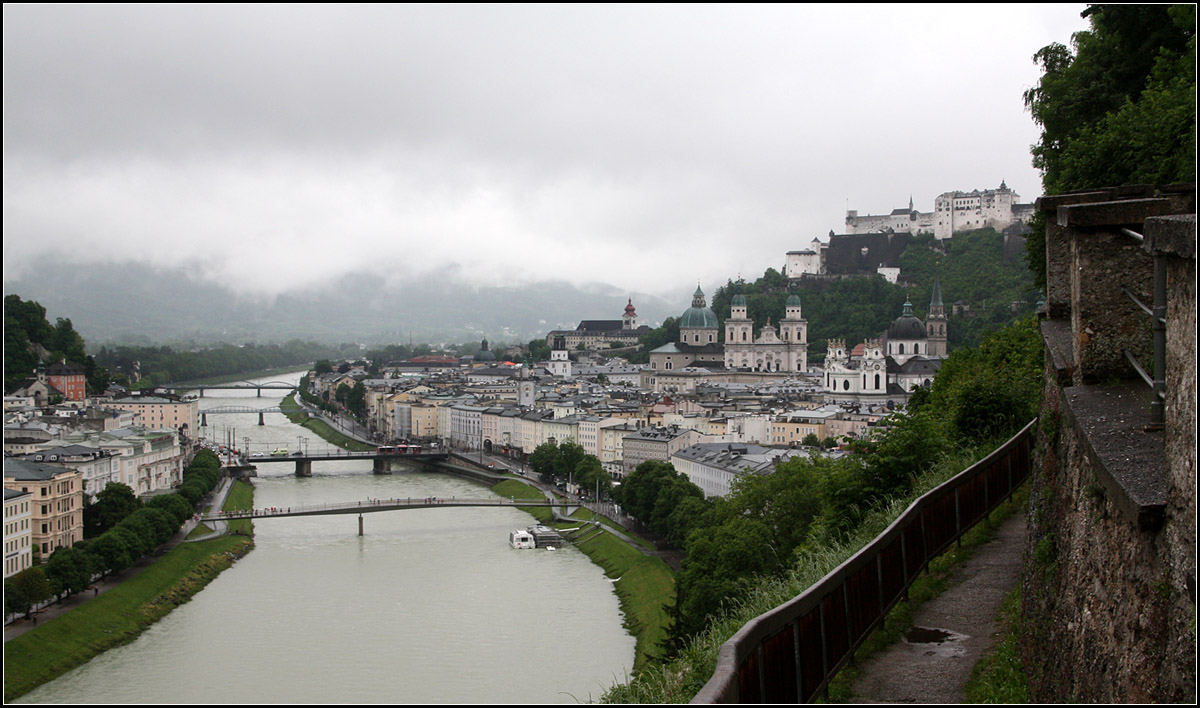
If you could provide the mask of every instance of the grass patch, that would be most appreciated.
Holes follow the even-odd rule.
[[[491,487],[493,492],[503,497],[515,500],[535,500],[540,501],[545,500],[545,495],[537,488],[516,479],[507,479]],[[548,507],[517,507],[535,518],[539,523],[550,523],[553,519],[552,510]]]
[[[181,544],[136,575],[98,597],[6,643],[4,654],[4,700],[10,701],[86,662],[106,650],[132,641],[149,626],[189,599],[220,573],[254,546],[247,529],[246,536],[229,536],[202,542]],[[231,509],[234,498],[249,509],[254,488],[238,482],[224,508]]]
[[[214,531],[203,522],[197,524],[189,534],[188,533],[187,539],[192,539],[202,537],[210,534]]]
[[[1018,647],[1018,641],[1020,630],[1021,594],[1019,585],[1005,599],[1001,607],[999,618],[1001,626],[997,643],[989,654],[976,663],[965,689],[966,700],[970,703],[1028,703],[1028,686]]]
[[[336,446],[343,449],[360,452],[375,451],[375,447],[369,444],[360,442],[341,433],[320,419],[310,418],[295,399],[296,394],[292,393],[281,401],[280,406],[282,412],[291,422],[311,431],[319,437]]]

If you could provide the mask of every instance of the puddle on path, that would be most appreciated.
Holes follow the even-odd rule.
[[[965,654],[965,647],[960,644],[969,636],[948,630],[924,627],[913,627],[904,635],[903,640],[914,652],[918,652],[926,656],[951,657]]]

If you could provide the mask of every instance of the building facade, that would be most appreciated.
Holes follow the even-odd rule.
[[[899,208],[886,215],[859,215],[855,209],[846,212],[846,233],[853,234],[880,232],[932,233],[940,240],[951,238],[954,233],[990,227],[999,232],[1017,223],[1028,224],[1034,214],[1033,204],[1021,204],[1019,196],[1002,181],[997,189],[946,192],[936,197],[933,212],[920,212],[914,209],[911,197],[907,209]]]
[[[754,323],[747,315],[746,298],[740,294],[732,298],[730,317],[725,321],[724,366],[729,369],[748,369],[757,371],[807,373],[807,321],[802,317],[800,298],[794,294],[787,297],[785,318],[780,321],[778,333],[768,320],[756,338],[753,331]]]
[[[81,473],[61,466],[15,459],[5,459],[4,464],[5,488],[30,494],[30,505],[31,545],[37,549],[43,559],[59,548],[69,547],[82,538],[83,486]]]

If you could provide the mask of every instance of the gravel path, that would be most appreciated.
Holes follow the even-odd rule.
[[[919,608],[914,615],[914,629],[902,640],[865,663],[853,690],[856,702],[921,703],[961,703],[965,701],[964,689],[975,663],[992,648],[997,628],[995,620],[1004,597],[1016,586],[1020,570],[1025,531],[1025,516],[1018,513],[1006,520],[997,530],[992,540],[977,550],[973,557],[955,568],[951,588]]]

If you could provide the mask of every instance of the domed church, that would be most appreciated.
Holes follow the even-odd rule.
[[[901,314],[889,327],[883,337],[870,339],[849,351],[843,339],[829,339],[825,367],[825,390],[827,400],[844,403],[903,404],[916,387],[930,385],[948,351],[945,311],[940,290],[940,281],[935,280],[927,320],[923,322],[913,314],[911,301],[906,300]]]
[[[683,313],[679,320],[679,341],[663,345],[650,352],[650,369],[665,370],[672,370],[694,365],[724,367],[724,348],[718,340],[719,326],[718,319],[714,311],[707,306],[705,295],[698,284],[692,300],[692,306]]]
[[[769,319],[756,338],[753,334],[753,321],[747,316],[747,302],[743,294],[733,296],[731,303],[731,313],[725,324],[725,368],[775,372],[802,373],[807,372],[807,320],[802,318],[800,297],[794,293],[788,297],[785,306],[785,317],[779,322],[778,334]]]
[[[800,298],[793,294],[787,299],[785,317],[780,321],[778,330],[768,321],[755,338],[753,321],[748,318],[746,298],[740,294],[733,296],[730,316],[725,323],[725,343],[719,341],[719,321],[714,311],[707,306],[704,294],[698,284],[690,307],[679,318],[679,341],[663,345],[650,353],[650,369],[671,370],[692,366],[788,373],[802,373],[807,371],[807,321],[802,318]]]

